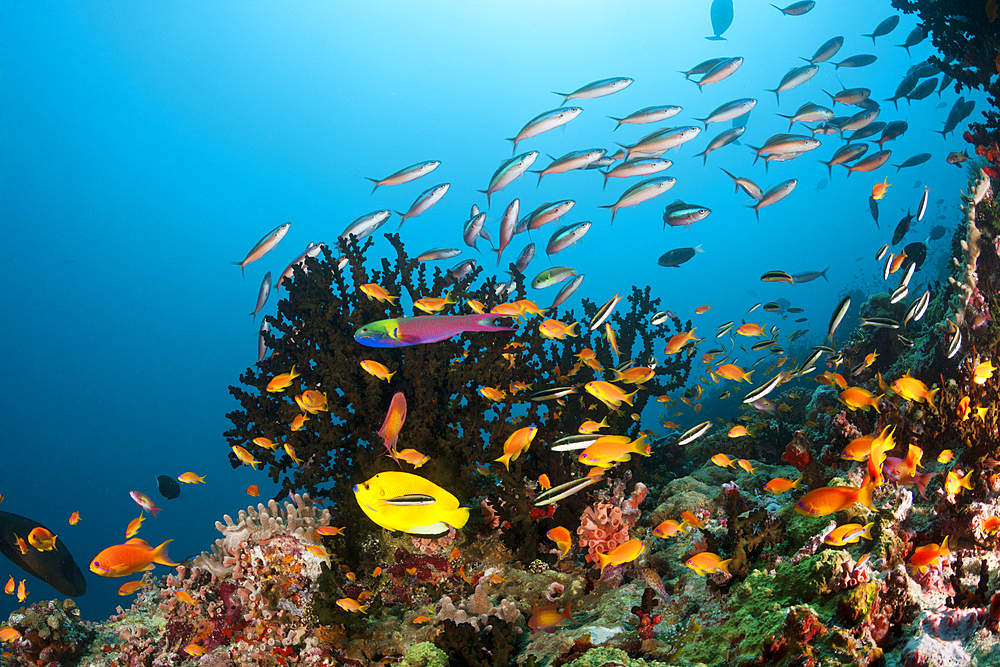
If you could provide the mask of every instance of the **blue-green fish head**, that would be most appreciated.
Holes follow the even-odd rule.
[[[399,339],[398,324],[396,319],[388,319],[374,322],[364,325],[355,332],[355,341],[369,347],[399,347],[404,345]]]

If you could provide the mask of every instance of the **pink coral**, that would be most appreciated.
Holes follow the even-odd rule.
[[[622,508],[607,503],[597,502],[592,506],[585,509],[581,518],[581,526],[576,530],[580,538],[578,542],[580,546],[589,549],[585,560],[596,564],[598,560],[597,553],[606,553],[629,540],[630,525],[623,516]]]

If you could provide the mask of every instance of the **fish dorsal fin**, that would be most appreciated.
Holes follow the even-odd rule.
[[[144,546],[148,547],[150,545],[146,541],[138,537],[134,537],[130,539],[125,543],[127,545]]]

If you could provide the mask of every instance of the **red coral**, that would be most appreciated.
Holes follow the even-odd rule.
[[[811,455],[809,451],[809,444],[805,437],[804,432],[800,430],[795,432],[792,442],[789,443],[784,454],[781,456],[781,460],[786,462],[797,468],[800,472],[804,472],[811,461]]]
[[[597,553],[606,553],[629,540],[629,524],[625,519],[621,508],[607,503],[597,502],[591,507],[586,508],[581,517],[581,524],[576,533],[580,536],[579,545],[588,549],[586,560],[593,563],[598,563]]]

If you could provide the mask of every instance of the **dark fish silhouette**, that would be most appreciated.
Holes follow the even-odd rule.
[[[880,229],[880,226],[878,222],[879,212],[877,200],[873,197],[869,196],[869,209],[878,229]]]
[[[705,38],[714,41],[726,40],[722,35],[732,25],[734,16],[733,0],[713,0],[710,12],[714,35]]]
[[[13,563],[26,572],[44,581],[62,594],[71,597],[77,597],[85,594],[87,585],[84,577],[65,544],[57,538],[55,550],[40,551],[30,546],[25,554],[21,554],[15,536],[25,539],[30,532],[37,527],[44,527],[28,518],[6,512],[0,511],[0,552]]]
[[[927,249],[923,242],[914,242],[904,247],[904,251],[906,252],[907,262],[912,262],[918,270],[925,260],[927,253]]]
[[[180,494],[180,488],[178,482],[170,476],[161,475],[157,477],[157,486],[160,493],[165,499],[176,499]]]
[[[894,232],[892,243],[894,245],[900,242],[908,231],[909,231],[914,215],[908,213],[908,214],[901,219]]]

